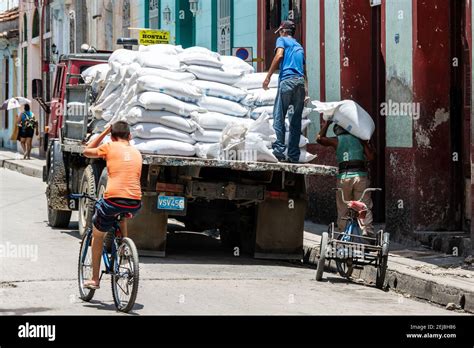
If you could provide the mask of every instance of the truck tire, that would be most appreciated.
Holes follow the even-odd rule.
[[[98,177],[99,177],[99,170],[97,166],[93,164],[86,166],[80,184],[80,193],[86,193],[92,197],[96,197]],[[92,218],[94,210],[94,202],[88,199],[79,199],[79,233],[82,237],[87,230],[92,226]]]
[[[46,195],[48,207],[48,223],[51,227],[60,228],[66,228],[69,224],[71,216],[71,212],[67,204],[67,192],[64,162],[60,144],[57,140],[52,140],[47,156],[47,173],[46,180],[47,184]]]
[[[64,228],[68,227],[71,217],[72,212],[70,211],[65,211],[52,209],[48,206],[48,223],[51,227],[58,228]]]
[[[100,176],[97,187],[97,196],[98,198],[102,198],[105,192],[106,187],[107,185],[108,177],[107,168],[104,168]]]

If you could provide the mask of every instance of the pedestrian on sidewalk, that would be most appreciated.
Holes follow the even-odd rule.
[[[20,140],[24,155],[23,159],[30,159],[31,152],[32,146],[32,142],[34,134],[38,135],[38,123],[36,119],[34,114],[31,112],[29,103],[24,105],[24,110],[21,114],[16,116],[16,122],[19,128],[18,139],[16,140]]]
[[[304,50],[294,37],[296,30],[295,24],[291,21],[283,21],[275,33],[280,35],[276,42],[275,56],[262,87],[267,90],[274,72],[280,68],[278,92],[274,108],[274,128],[276,133],[277,139],[273,144],[273,153],[279,161],[286,161],[285,151],[287,150],[285,142],[286,127],[285,126],[285,118],[288,111],[289,117],[289,139],[287,156],[290,163],[299,163],[300,151],[299,144],[301,133],[302,112],[305,104],[309,99],[308,94],[304,54]]]
[[[373,160],[375,156],[375,152],[369,141],[363,141],[348,132],[339,125],[334,125],[333,130],[337,137],[326,137],[327,131],[332,122],[329,119],[323,126],[317,137],[317,142],[324,146],[333,147],[336,151],[336,156],[339,167],[339,172],[337,176],[337,187],[342,189],[346,201],[355,200],[359,200],[364,190],[370,186],[367,162]],[[365,218],[361,227],[363,236],[371,237],[375,237],[373,225],[373,216],[371,210],[373,206],[372,200],[369,192],[364,195],[362,201],[367,206],[367,210]],[[348,207],[342,200],[342,194],[337,190],[336,197],[338,216],[337,223],[339,232],[345,231],[345,218],[348,213]]]

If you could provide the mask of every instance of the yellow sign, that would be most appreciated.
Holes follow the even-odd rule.
[[[140,30],[139,35],[139,41],[140,45],[145,45],[164,44],[168,44],[170,41],[170,33],[169,31],[161,30],[151,30],[147,29],[145,30]]]

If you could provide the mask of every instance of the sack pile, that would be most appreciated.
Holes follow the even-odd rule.
[[[270,149],[275,137],[272,126],[273,108],[277,94],[278,76],[273,76],[269,90],[265,91],[261,88],[266,73],[255,73],[253,67],[240,59],[232,56],[222,56],[203,47],[193,47],[186,49],[179,46],[161,44],[140,47],[138,51],[120,49],[111,54],[108,65],[101,65],[87,72],[84,80],[92,85],[96,92],[91,110],[95,118],[94,131],[98,132],[108,123],[124,120],[130,124],[135,145],[140,151],[163,155],[188,156],[198,156],[204,158],[216,158],[227,150],[236,148],[243,151],[258,148],[258,160],[276,162]],[[240,132],[240,143],[230,136],[237,128]],[[309,142],[302,136],[300,144],[303,148]],[[310,120],[304,120],[302,131],[308,126]],[[265,149],[259,149],[263,145]],[[237,160],[241,158],[229,158]]]

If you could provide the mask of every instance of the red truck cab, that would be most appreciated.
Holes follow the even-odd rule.
[[[59,137],[59,132],[62,126],[65,103],[64,99],[66,87],[68,85],[76,85],[83,82],[81,76],[80,76],[83,71],[90,67],[98,64],[107,63],[110,53],[94,53],[90,54],[86,53],[80,54],[73,54],[61,56],[59,62],[56,67],[51,102],[50,103],[50,112],[45,123],[47,125],[45,131],[45,144],[48,144],[48,139],[54,139]]]

